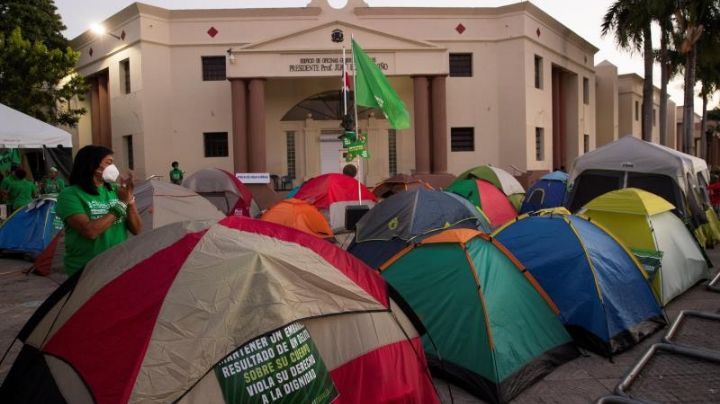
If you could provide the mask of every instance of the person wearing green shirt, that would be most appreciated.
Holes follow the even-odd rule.
[[[0,184],[0,198],[3,202],[7,203],[8,199],[8,189],[10,184],[16,180],[15,175],[15,171],[18,167],[13,165],[10,169],[10,172],[5,176]],[[10,211],[10,209],[7,210]]]
[[[13,181],[9,183],[7,190],[8,198],[8,211],[12,212],[21,208],[30,203],[36,195],[37,191],[34,183],[26,179],[27,174],[25,170],[21,168],[15,169],[14,177],[15,177]]]
[[[42,194],[57,194],[61,192],[65,188],[65,184],[62,178],[59,177],[57,168],[51,167],[49,170],[48,177],[43,181],[42,186]]]
[[[113,163],[113,151],[103,146],[89,145],[79,150],[75,158],[69,180],[70,186],[61,191],[56,206],[56,215],[62,219],[65,225],[65,251],[64,260],[65,272],[71,276],[83,270],[89,261],[106,250],[126,240],[128,231],[135,235],[141,231],[142,223],[135,205],[133,180],[131,175],[127,178],[120,177],[118,169]]]
[[[169,171],[169,176],[171,183],[178,185],[181,185],[184,176],[184,172],[183,171],[179,169],[179,164],[176,160],[171,163],[172,168],[170,172]]]

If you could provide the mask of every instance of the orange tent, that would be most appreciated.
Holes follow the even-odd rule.
[[[320,211],[308,202],[299,199],[291,198],[279,202],[272,207],[262,215],[261,219],[267,221],[287,226],[316,236],[320,238],[329,238],[334,236],[333,232],[325,218]]]

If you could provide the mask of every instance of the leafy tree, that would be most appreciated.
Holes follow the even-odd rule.
[[[70,100],[76,97],[82,100],[87,88],[83,78],[75,74],[74,70],[80,55],[68,46],[68,42],[59,32],[65,28],[51,0],[7,1],[0,0],[0,102],[11,107],[49,123],[74,126],[85,111],[83,108],[72,108]]]
[[[614,31],[615,41],[619,47],[632,51],[642,51],[644,60],[644,74],[642,120],[642,138],[647,141],[651,140],[653,99],[653,64],[654,60],[652,42],[651,24],[653,19],[652,6],[655,0],[616,0],[610,7],[604,17],[601,27],[603,36]]]
[[[658,22],[661,31],[660,48],[656,55],[656,59],[660,65],[661,71],[661,83],[659,107],[659,139],[661,144],[667,144],[667,108],[669,97],[667,90],[667,86],[671,78],[677,74],[681,63],[678,52],[674,50],[673,44],[674,44],[673,36],[674,30],[673,17],[677,7],[677,0],[657,0],[653,2],[651,11],[653,19]]]

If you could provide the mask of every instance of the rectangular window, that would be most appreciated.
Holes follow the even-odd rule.
[[[287,131],[286,134],[287,161],[287,176],[292,179],[296,179],[296,160],[295,137],[295,131]]]
[[[588,134],[584,134],[583,139],[583,149],[584,153],[588,153],[589,151],[590,136]]]
[[[450,77],[472,77],[472,53],[449,53]]]
[[[130,94],[131,90],[130,67],[129,59],[126,59],[119,62],[120,76],[120,87],[124,94]]]
[[[225,56],[202,56],[202,67],[203,81],[221,81],[226,80],[226,60]]]
[[[589,79],[584,77],[583,80],[583,101],[585,105],[589,105],[590,97]]]
[[[544,128],[536,127],[535,130],[535,155],[536,161],[544,161]]]
[[[132,134],[131,135],[123,136],[125,149],[125,153],[127,161],[126,161],[128,169],[134,170],[134,157],[133,138]]]
[[[458,127],[456,128],[451,128],[451,151],[453,152],[474,151],[474,127]]]
[[[396,133],[396,129],[388,129],[388,153],[389,169],[389,176],[393,176],[397,174],[397,154]]]
[[[535,54],[534,59],[534,82],[535,88],[539,89],[543,89],[543,58]]]
[[[204,151],[205,157],[228,157],[228,132],[208,132],[203,134],[204,138]]]
[[[635,117],[635,121],[638,121],[639,119],[639,101],[635,101],[634,105]]]

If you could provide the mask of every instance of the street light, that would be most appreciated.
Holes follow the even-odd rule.
[[[107,31],[107,30],[103,25],[98,23],[95,23],[91,25],[90,29],[93,33],[97,35],[97,36],[108,35],[119,40],[124,41],[125,37],[125,32],[124,30],[122,31],[120,36],[117,35]]]

